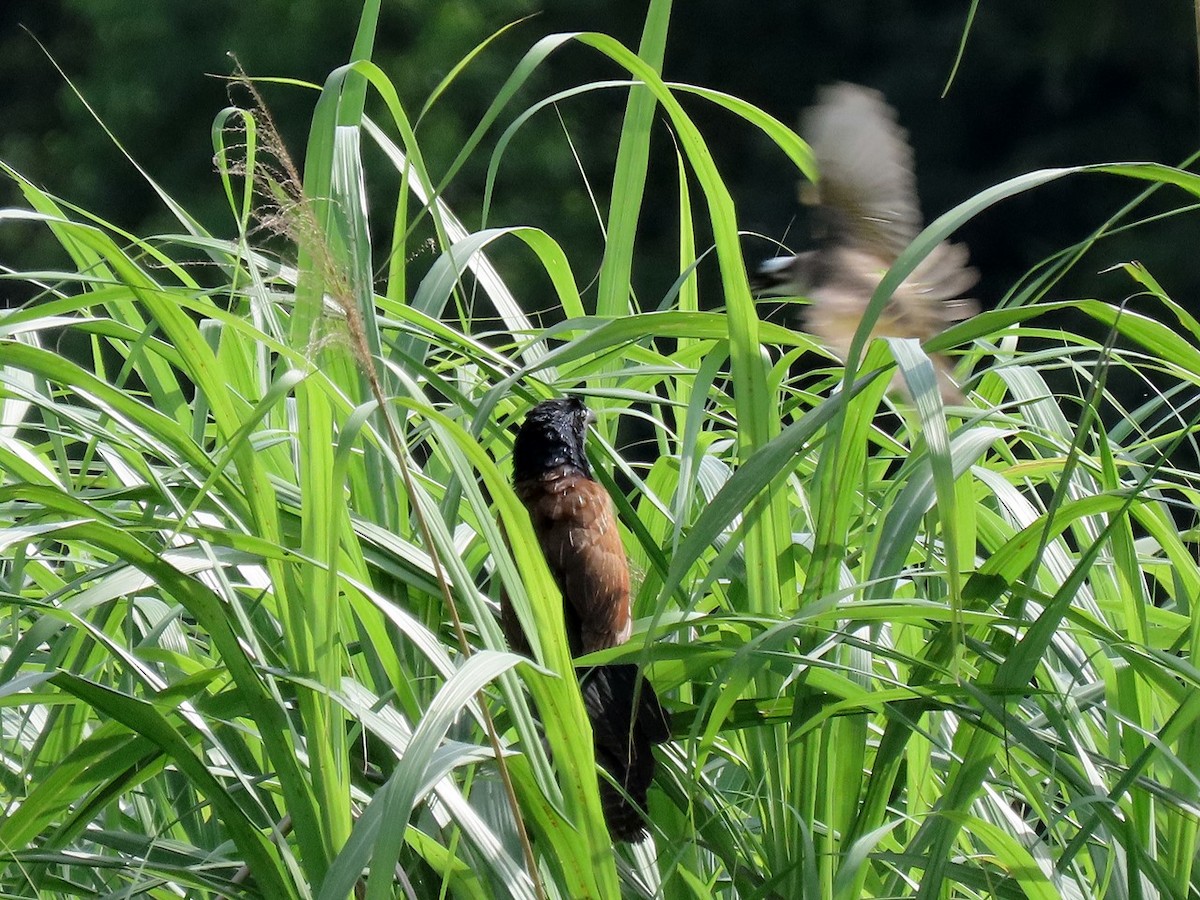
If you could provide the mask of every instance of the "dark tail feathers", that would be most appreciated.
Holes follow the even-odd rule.
[[[624,793],[605,779],[600,780],[600,796],[608,829],[615,840],[637,842],[648,836],[643,819],[647,793],[656,767],[651,745],[667,741],[670,736],[669,718],[648,681],[641,676],[635,664],[609,664],[577,669],[586,710],[593,728],[596,759],[616,783],[624,788]]]

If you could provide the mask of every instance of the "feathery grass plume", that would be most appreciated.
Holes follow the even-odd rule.
[[[244,90],[249,98],[247,113],[255,118],[255,152],[250,156],[245,121],[238,119],[227,120],[225,127],[230,134],[243,136],[242,142],[225,145],[243,150],[245,154],[238,160],[224,154],[213,159],[220,171],[250,180],[257,200],[252,211],[260,231],[283,238],[310,256],[328,298],[345,319],[340,329],[327,328],[324,335],[314,335],[308,351],[315,356],[325,341],[343,339],[348,341],[365,377],[372,378],[374,369],[362,319],[349,276],[330,248],[326,234],[314,211],[312,199],[305,194],[303,178],[258,87],[234,56],[235,72],[228,79],[230,100],[236,104],[234,88]]]
[[[407,495],[416,497],[411,470],[411,451],[390,410],[390,399],[379,379],[350,275],[332,251],[299,172],[258,88],[238,62],[230,84],[244,89],[251,97],[251,109],[256,117],[259,148],[253,163],[245,162],[228,170],[252,181],[259,200],[256,213],[261,229],[288,239],[311,260],[328,298],[342,315],[337,333],[330,330],[328,315],[313,324],[325,323],[326,335],[311,340],[307,352],[315,356],[333,335],[343,333],[379,407]],[[478,707],[513,816],[529,876],[538,897],[544,899],[545,891],[507,766],[504,746],[490,714],[486,697],[481,692]],[[420,503],[413,502],[411,509],[426,548],[446,609],[452,620],[461,653],[468,657],[474,652],[426,518]]]

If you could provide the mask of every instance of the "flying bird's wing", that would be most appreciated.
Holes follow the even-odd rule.
[[[913,155],[905,130],[898,125],[895,113],[879,92],[845,82],[821,88],[817,104],[802,113],[800,133],[813,150],[820,176],[816,185],[801,184],[801,201],[817,206],[819,238],[826,243],[860,250],[890,264],[920,232],[922,225],[915,179]]]

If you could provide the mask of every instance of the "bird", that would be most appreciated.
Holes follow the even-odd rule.
[[[632,629],[629,570],[610,496],[594,478],[585,450],[586,429],[596,418],[578,397],[545,400],[531,409],[517,432],[513,450],[513,480],[515,492],[527,510],[542,553],[562,597],[567,640],[573,658],[617,646],[629,640]],[[652,687],[635,664],[617,663],[576,668],[583,701],[592,728],[596,760],[617,785],[600,778],[600,801],[612,839],[636,844],[648,836],[643,815],[656,764],[651,747],[670,738],[670,720]],[[501,626],[512,650],[528,655],[531,648],[506,594],[501,595]]]
[[[819,175],[817,184],[801,183],[800,202],[814,207],[816,249],[764,261],[753,279],[761,295],[807,296],[811,301],[804,324],[835,356],[844,361],[871,297],[886,272],[922,229],[912,149],[895,111],[878,91],[844,82],[820,88],[816,104],[802,113],[799,133],[812,149]],[[895,290],[872,330],[871,337],[904,337],[925,341],[950,325],[978,313],[978,303],[962,296],[978,282],[978,272],[969,265],[966,245],[944,242],[938,245]],[[932,359],[944,403],[965,403],[947,358],[934,354]],[[892,387],[904,390],[897,373]]]

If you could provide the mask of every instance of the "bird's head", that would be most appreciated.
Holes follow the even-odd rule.
[[[514,443],[513,466],[515,482],[537,478],[554,469],[564,466],[572,466],[590,478],[591,472],[585,451],[585,438],[587,425],[595,421],[595,416],[580,399],[572,397],[540,402],[527,416],[519,430]]]
[[[751,289],[760,296],[806,296],[825,274],[825,262],[820,251],[810,250],[791,256],[783,255],[764,260],[750,276]]]

